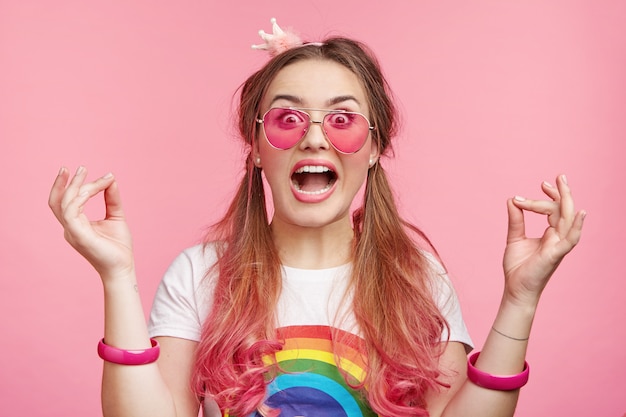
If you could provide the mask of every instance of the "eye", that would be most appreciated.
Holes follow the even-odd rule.
[[[301,119],[296,115],[292,113],[293,114],[287,114],[283,115],[282,120],[283,123],[287,124],[291,124],[301,122]]]
[[[298,127],[303,124],[307,123],[306,115],[294,110],[290,109],[282,109],[278,108],[273,110],[272,111],[272,117],[273,123],[282,129],[290,129]]]
[[[354,122],[355,118],[357,115],[352,113],[344,112],[339,113],[330,113],[327,117],[327,122],[334,128],[341,129],[345,129],[350,127]]]

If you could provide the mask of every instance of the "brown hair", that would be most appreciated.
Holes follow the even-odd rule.
[[[428,415],[423,399],[426,391],[438,387],[438,358],[442,351],[440,337],[447,324],[433,300],[430,282],[433,277],[428,261],[414,239],[429,243],[423,233],[400,217],[383,167],[378,163],[369,170],[363,204],[353,215],[355,234],[352,256],[353,269],[350,285],[354,295],[352,308],[366,346],[367,373],[364,381],[354,387],[363,389],[371,407],[381,415],[405,416]],[[247,155],[245,176],[231,205],[223,219],[216,225],[210,238],[218,252],[217,272],[219,276],[211,312],[206,322],[198,349],[194,379],[200,393],[209,392],[222,408],[235,415],[246,415],[256,408],[266,415],[274,413],[263,405],[267,375],[273,367],[263,364],[262,356],[280,349],[275,333],[275,308],[281,289],[280,260],[271,237],[260,170]],[[376,127],[372,134],[381,154],[388,154],[397,128],[397,114],[389,87],[373,54],[362,44],[346,38],[331,38],[320,44],[312,44],[289,50],[273,58],[242,85],[239,106],[239,133],[251,148],[258,135],[257,119],[262,100],[270,83],[280,70],[294,62],[313,59],[332,60],[351,70],[361,81],[367,96],[370,122]]]

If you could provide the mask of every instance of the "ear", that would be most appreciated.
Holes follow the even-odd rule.
[[[377,141],[373,138],[372,139],[370,143],[370,152],[369,159],[370,163],[369,164],[370,168],[374,166],[377,162],[380,155],[379,153],[379,149]]]
[[[251,159],[252,157],[252,161],[256,167],[261,168],[261,161],[259,149],[258,141],[255,139],[252,144],[250,154]]]

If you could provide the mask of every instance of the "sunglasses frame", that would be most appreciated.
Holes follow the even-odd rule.
[[[351,114],[358,115],[364,118],[367,123],[368,128],[368,132],[375,130],[375,128],[364,114],[357,112],[349,111],[341,109],[330,109],[308,108],[288,106],[283,108],[279,106],[268,109],[261,118],[257,118],[256,121],[258,124],[263,125],[263,129],[268,143],[274,148],[280,150],[287,150],[293,148],[305,138],[309,130],[310,125],[315,124],[319,125],[326,139],[336,151],[345,154],[353,154],[361,150],[367,139],[367,135],[358,149],[352,152],[346,152],[339,150],[329,137],[324,127],[324,121],[329,114]],[[265,124],[264,119],[269,112],[276,109],[291,110],[306,114],[308,116],[309,126],[305,128],[301,138],[290,147],[288,148],[280,148],[271,143],[265,131]],[[314,111],[326,113],[321,121],[313,119],[309,111]]]

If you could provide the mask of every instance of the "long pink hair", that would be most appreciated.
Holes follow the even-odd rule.
[[[362,390],[373,410],[382,416],[426,416],[424,397],[426,391],[440,388],[438,361],[443,349],[440,337],[447,324],[434,302],[431,289],[433,271],[417,242],[425,242],[429,250],[434,250],[423,233],[400,217],[383,167],[378,162],[369,171],[362,205],[353,215],[355,235],[352,252],[352,271],[350,287],[354,296],[352,308],[365,344],[367,369],[365,380],[360,384],[348,381],[353,386]],[[214,227],[208,239],[217,250],[218,260],[211,273],[218,275],[211,312],[205,322],[198,348],[193,382],[199,395],[211,397],[231,415],[243,416],[257,410],[264,415],[277,415],[278,411],[263,405],[267,383],[276,372],[276,365],[265,364],[262,358],[281,349],[276,333],[276,306],[281,290],[281,263],[270,233],[261,172],[247,155],[245,175],[225,216]],[[269,84],[281,69],[297,61],[315,59],[332,60],[350,69],[361,81],[367,96],[371,122],[375,127],[373,136],[382,155],[391,153],[391,139],[397,130],[397,114],[388,85],[374,56],[364,45],[350,39],[332,38],[321,44],[308,45],[289,50],[273,58],[242,85],[239,106],[239,133],[250,147],[258,136],[258,127],[255,121],[259,114],[261,101]]]

